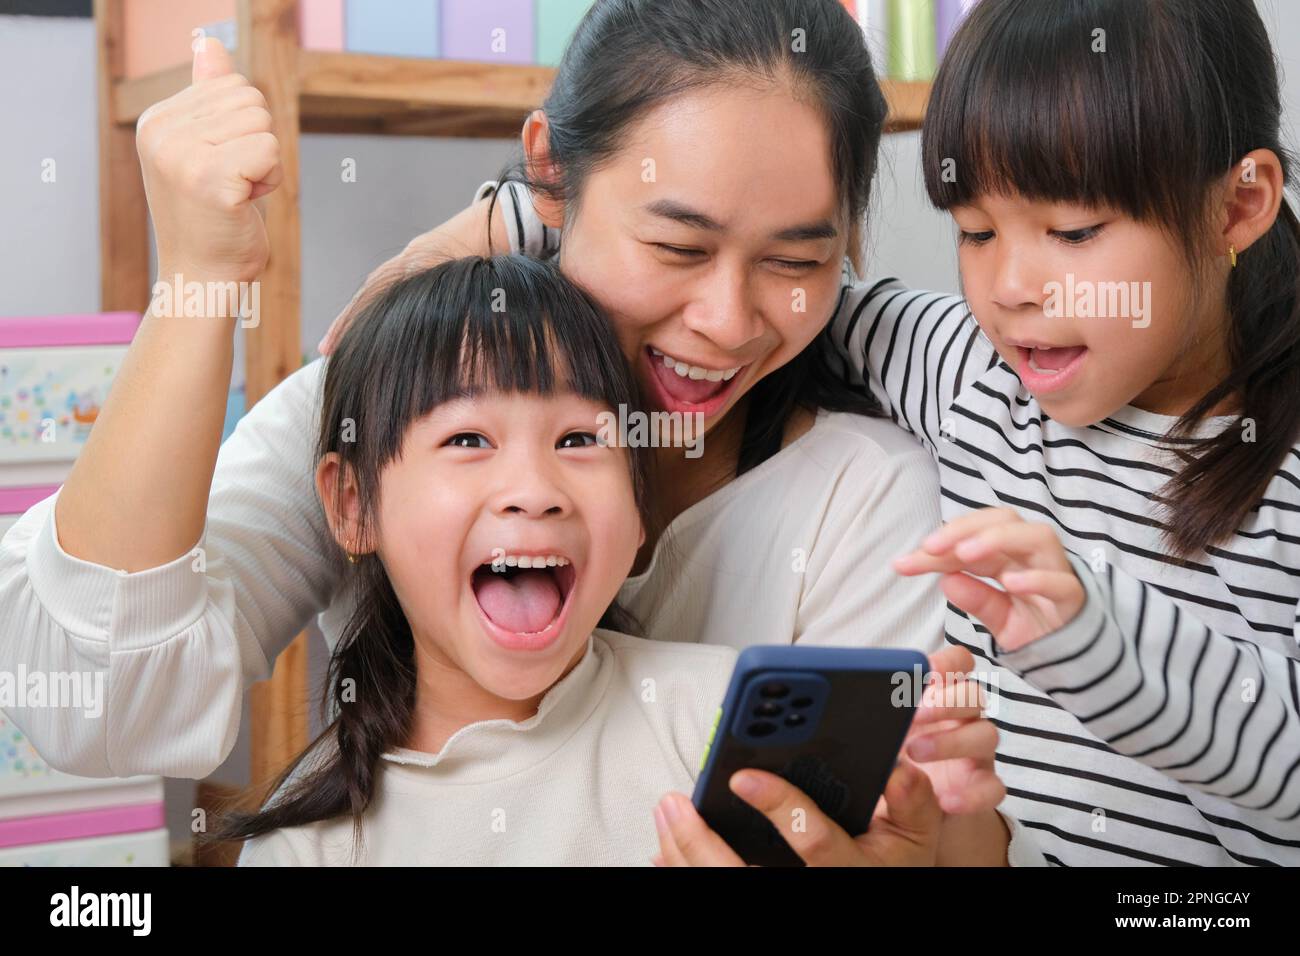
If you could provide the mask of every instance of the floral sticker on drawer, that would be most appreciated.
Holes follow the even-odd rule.
[[[139,323],[138,314],[114,313],[105,315],[28,318],[0,318],[0,464],[74,460],[84,444],[108,394],[108,390]]]
[[[49,778],[53,772],[40,756],[20,730],[0,711],[0,781],[37,778]]]

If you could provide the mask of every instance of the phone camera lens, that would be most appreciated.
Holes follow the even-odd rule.
[[[768,736],[775,732],[778,728],[774,723],[767,721],[758,721],[751,724],[748,729],[748,734],[753,737],[763,737]]]
[[[784,697],[789,694],[789,689],[786,685],[778,683],[772,683],[763,686],[760,690],[760,694],[765,698],[779,698]]]
[[[791,713],[786,717],[784,722],[787,727],[797,727],[806,722],[806,718],[801,714],[795,713]]]
[[[773,701],[764,701],[754,708],[754,715],[761,718],[766,717],[774,717],[779,716],[782,711],[781,705]]]

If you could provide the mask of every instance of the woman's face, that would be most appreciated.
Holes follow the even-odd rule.
[[[561,270],[591,293],[610,314],[620,340],[651,400],[665,412],[702,413],[705,430],[718,421],[754,384],[798,355],[830,320],[838,296],[848,225],[831,167],[827,126],[817,111],[776,85],[766,88],[714,87],[679,97],[633,127],[619,154],[588,177],[575,220],[568,222],[561,250]]]

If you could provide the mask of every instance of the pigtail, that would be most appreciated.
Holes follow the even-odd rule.
[[[366,594],[344,630],[330,662],[327,675],[328,693],[321,706],[333,708],[333,720],[308,748],[274,783],[272,798],[257,812],[232,812],[224,816],[207,840],[213,842],[242,841],[279,829],[351,815],[355,854],[362,849],[362,817],[374,798],[381,757],[387,751],[406,742],[414,709],[416,678],[413,635],[378,558],[370,554],[361,559],[359,591]]]
[[[1230,325],[1231,370],[1226,378],[1180,419],[1174,434],[1185,435],[1220,402],[1236,394],[1240,401],[1240,422],[1187,454],[1185,467],[1161,491],[1165,509],[1165,541],[1172,553],[1186,558],[1231,538],[1265,494],[1266,488],[1292,451],[1300,433],[1300,221],[1285,199],[1273,227],[1243,254],[1232,273],[1227,290]]]

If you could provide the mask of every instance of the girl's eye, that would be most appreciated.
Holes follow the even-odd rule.
[[[465,432],[467,433],[459,433],[451,437],[444,445],[448,446],[463,448],[485,448],[490,447],[485,437],[479,434]]]
[[[969,232],[963,230],[959,232],[959,243],[961,244],[977,246],[982,245],[991,240],[994,236],[993,231],[973,232]]]
[[[1070,245],[1077,245],[1092,239],[1102,231],[1103,225],[1099,225],[1076,230],[1062,231],[1054,231],[1053,235],[1060,241]]]
[[[562,438],[556,448],[592,447],[599,444],[599,440],[594,433],[582,432],[572,432]]]

